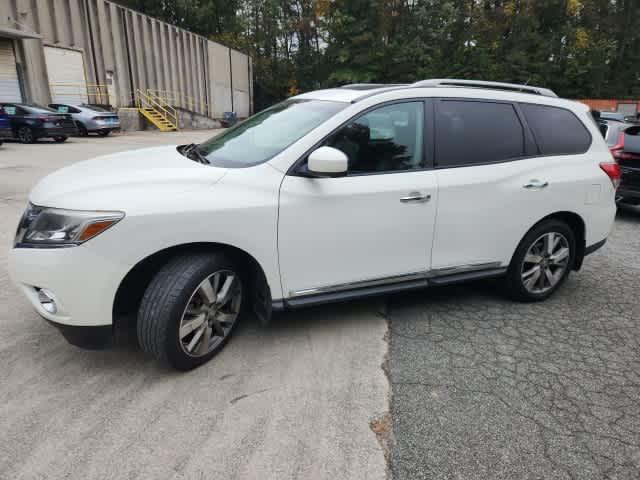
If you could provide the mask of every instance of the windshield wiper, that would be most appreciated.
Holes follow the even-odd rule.
[[[212,164],[207,158],[198,148],[198,144],[192,143],[193,144],[186,145],[182,147],[181,152],[184,155],[188,158],[203,164]]]

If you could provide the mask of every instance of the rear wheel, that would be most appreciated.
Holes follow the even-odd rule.
[[[143,350],[154,355],[158,359],[166,361],[176,369],[189,370],[207,362],[221,350],[229,339],[242,313],[246,295],[238,268],[223,254],[202,254],[185,255],[175,258],[162,268],[152,280],[143,297],[138,316],[137,330],[139,342]]]
[[[31,143],[35,142],[35,138],[33,132],[31,128],[26,126],[24,126],[19,128],[17,134],[18,140],[22,143]]]
[[[53,138],[56,143],[63,143],[67,141],[68,137],[66,136],[58,136]]]
[[[528,232],[519,245],[510,265],[507,275],[507,286],[509,294],[515,299],[521,301],[539,301],[544,300],[550,296],[563,284],[571,270],[571,266],[574,265],[576,253],[576,242],[574,232],[566,223],[556,220],[549,220],[541,223]]]

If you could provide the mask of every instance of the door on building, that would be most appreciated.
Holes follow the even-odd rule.
[[[53,103],[78,104],[88,103],[88,95],[83,56],[82,52],[68,49],[44,46],[44,50],[52,100]]]
[[[18,73],[16,65],[16,60],[14,51],[13,40],[9,39],[0,39],[0,102],[21,102],[22,98]]]

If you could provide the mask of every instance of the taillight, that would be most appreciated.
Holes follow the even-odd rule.
[[[620,167],[618,163],[614,162],[605,163],[600,163],[600,167],[607,175],[610,179],[614,187],[614,188],[618,188],[621,180],[621,172]]]

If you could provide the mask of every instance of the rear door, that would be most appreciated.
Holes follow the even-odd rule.
[[[570,111],[561,109],[560,125],[555,124],[558,147],[565,143],[567,149],[549,147],[546,154],[532,130],[528,127],[524,111],[547,122],[554,119],[547,111],[539,112],[536,105],[521,105],[504,101],[454,98],[435,100],[435,165],[439,190],[438,210],[432,256],[432,267],[435,272],[468,271],[496,268],[508,264],[519,242],[532,226],[547,215],[558,211],[583,209],[592,171],[584,168],[584,156],[565,154],[588,150],[591,140],[590,134]],[[581,126],[573,138],[564,116],[571,117]]]
[[[45,46],[44,51],[52,99],[56,103],[62,103],[79,104],[88,102],[87,85],[82,52],[63,48]]]

